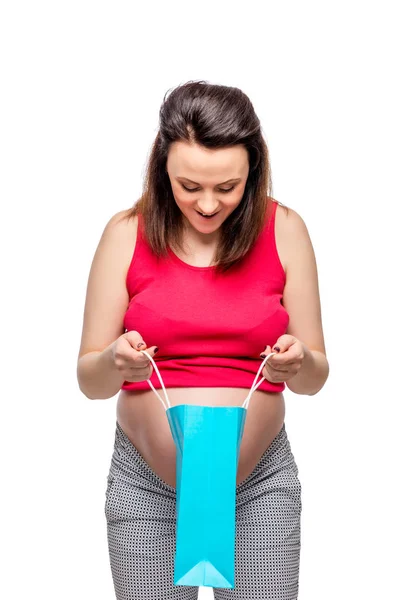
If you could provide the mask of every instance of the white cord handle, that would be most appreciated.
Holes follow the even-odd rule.
[[[271,356],[277,353],[276,352],[272,352],[266,356],[261,363],[250,390],[248,395],[245,400],[242,406],[244,408],[248,409],[250,398],[253,393],[266,378],[262,377],[256,386],[255,383],[259,375],[270,356]]]
[[[140,350],[145,354],[146,354],[151,361],[158,377],[164,392],[165,397],[168,404],[168,408],[172,407],[171,406],[161,375],[155,362],[152,356],[145,350]],[[153,390],[154,392],[160,400],[166,411],[167,407],[165,405],[163,400],[154,387],[150,380],[148,379],[147,381]]]
[[[165,410],[171,406],[161,375],[157,366],[152,356],[145,350],[141,350],[151,361],[158,377],[164,392],[165,397],[167,402],[167,408],[163,400],[149,379],[147,381],[152,389],[163,405]],[[272,352],[266,356],[261,363],[252,385],[248,395],[243,403],[242,407],[248,409],[250,398],[253,393],[265,379],[265,377],[262,377],[259,382],[255,385],[258,377],[269,357],[277,353],[276,352]]]

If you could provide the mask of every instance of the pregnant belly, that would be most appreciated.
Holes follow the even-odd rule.
[[[117,401],[117,420],[124,432],[154,472],[169,485],[176,487],[176,450],[164,407],[151,389],[138,391],[121,390]],[[284,422],[285,414],[285,404],[283,394],[255,390],[250,399],[240,450],[237,477],[237,485],[249,476],[265,451],[279,432]],[[203,388],[168,388],[167,392],[171,406],[182,404],[197,404],[205,406],[241,406],[249,391],[243,388]],[[158,391],[165,403],[162,389]]]

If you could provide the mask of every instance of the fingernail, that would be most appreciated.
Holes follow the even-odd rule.
[[[141,342],[137,344],[137,348],[142,347],[140,346],[146,345],[142,342]]]
[[[154,355],[157,351],[158,353],[159,348],[157,346],[154,350]]]
[[[263,353],[262,354],[261,352],[260,357],[265,358],[266,358],[267,355]]]
[[[276,347],[272,348],[278,352],[280,352],[280,348],[278,346],[274,346]]]

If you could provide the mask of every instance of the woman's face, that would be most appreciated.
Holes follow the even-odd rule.
[[[208,234],[215,232],[240,203],[243,196],[249,170],[248,154],[246,148],[242,145],[236,145],[228,148],[216,149],[208,149],[200,145],[179,141],[171,144],[166,165],[175,201],[189,224],[199,233]],[[209,215],[216,213],[212,218],[204,218],[199,212]]]

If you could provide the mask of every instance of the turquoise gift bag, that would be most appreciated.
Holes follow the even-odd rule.
[[[171,407],[164,384],[155,361],[146,350],[141,350],[151,361],[163,389],[168,408],[149,379],[147,381],[164,406],[176,448],[176,488],[177,492],[176,509],[177,518],[174,569],[174,585],[234,588],[236,511],[236,484],[239,453],[250,398],[255,389],[263,382],[264,377],[255,385],[256,381],[266,362],[275,352],[270,353],[261,364],[249,393],[242,406],[206,406],[183,404]]]

